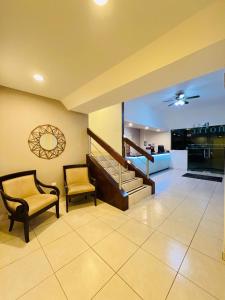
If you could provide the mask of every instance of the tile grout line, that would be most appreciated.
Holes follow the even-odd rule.
[[[162,225],[180,205],[184,202],[187,197],[187,194],[182,201],[172,210],[161,224],[153,229],[150,226],[143,223],[139,220],[129,216],[129,220],[125,221],[117,228],[113,228],[110,226],[112,230],[108,235],[91,246],[82,238],[77,231],[77,229],[89,223],[82,225],[75,229],[63,219],[64,214],[62,217],[62,221],[70,227],[73,231],[68,232],[55,240],[47,244],[42,246],[42,245],[38,239],[36,234],[34,230],[32,229],[35,235],[40,246],[40,248],[36,249],[23,257],[16,260],[16,261],[25,257],[33,253],[34,252],[42,249],[53,271],[53,273],[57,280],[59,281],[56,274],[61,268],[55,272],[44,250],[44,248],[60,238],[62,238],[72,232],[74,232],[79,235],[80,238],[87,244],[88,248],[70,261],[70,262],[62,266],[62,268],[90,249],[92,249],[99,257],[102,260],[112,269],[114,273],[110,279],[107,282],[96,294],[105,287],[104,286],[117,274],[129,287],[129,285],[118,273],[121,268],[134,256],[136,252],[140,249],[145,250],[141,248],[143,245],[158,228],[158,227]],[[109,235],[114,232],[117,232],[132,243],[137,247],[136,251],[125,261],[119,269],[115,272],[109,264],[94,250],[92,246],[93,246],[105,239]],[[131,220],[134,220],[141,224],[147,226],[153,230],[151,234],[146,238],[142,244],[138,245],[122,234],[117,230]],[[179,269],[176,274],[178,274],[184,259],[188,251],[191,247],[190,246],[197,231],[202,220],[215,192],[217,186],[216,184],[207,205],[203,213],[196,230],[190,243],[187,251],[183,259]],[[53,274],[41,281],[36,285],[27,291],[26,290],[25,294],[39,285]],[[97,220],[102,216],[97,216],[88,212],[86,214],[92,215]],[[132,287],[130,288],[140,297]],[[109,226],[107,223],[100,219],[101,221]],[[64,290],[59,282],[60,285],[65,295]],[[162,263],[166,265],[166,264],[160,260],[158,260]],[[104,212],[110,215],[110,212]],[[124,213],[123,215],[128,215]],[[11,263],[10,264],[14,263],[15,261]],[[199,183],[195,186],[199,185]],[[187,279],[190,281],[192,280]]]
[[[198,284],[197,284],[193,281],[184,275],[182,274],[180,275],[186,279],[186,280],[190,282],[194,285],[198,287],[199,289],[203,291],[208,295],[216,300],[222,300],[218,298],[214,295],[213,295],[203,288]]]
[[[16,300],[19,300],[20,299],[32,290],[39,286],[41,284],[45,281],[47,280],[52,276],[54,275],[52,274],[48,276],[42,280],[37,284],[31,288],[30,288],[25,292],[16,298]]]
[[[140,248],[138,245],[137,248],[125,261],[118,269],[118,270],[115,271],[109,264],[109,263],[105,261],[103,257],[101,257],[99,253],[95,251],[96,250],[92,248],[92,249],[96,254],[97,255],[98,255],[100,259],[104,261],[113,271],[114,272],[114,276],[117,275],[127,284],[125,285],[128,285],[135,293],[136,294],[140,297],[140,295],[126,282],[118,273],[123,266],[133,257]],[[103,286],[96,294],[100,292],[103,288]],[[115,230],[114,230],[115,232],[117,231]],[[141,299],[143,299],[142,296]]]
[[[56,275],[52,265],[47,255],[46,254],[44,249],[42,245],[41,246],[42,250],[48,262],[51,267],[52,271],[54,275],[54,276],[59,284],[60,288],[61,286],[62,291],[66,298],[68,300],[68,298],[65,291],[62,286],[61,283]],[[65,233],[64,237],[66,235]]]
[[[124,283],[130,287],[141,299],[143,299],[129,284],[129,283],[124,280],[120,275],[118,272],[122,269],[127,262],[137,253],[140,249],[149,255],[152,255],[146,251],[142,248],[143,244],[147,241],[156,230],[156,228],[153,228],[148,225],[144,224],[138,220],[132,217],[129,218],[131,219],[127,221],[122,224],[117,228],[112,231],[114,231],[120,234],[126,239],[137,247],[137,248],[132,255],[127,258],[123,264],[119,267],[117,271],[116,271],[95,251],[96,250],[91,247],[91,248],[100,258],[101,259],[115,272],[114,276],[116,275],[120,277],[120,279],[124,281]],[[147,226],[148,228],[152,230],[151,234],[139,245],[135,243],[125,236],[118,231],[117,230],[132,219],[143,225]],[[171,269],[171,270],[175,270],[169,266],[153,255],[152,256],[157,260],[164,265],[165,265]],[[185,199],[180,203],[178,204],[170,214],[169,213],[165,221],[173,212]],[[102,289],[103,289],[106,284],[95,294],[94,298]],[[97,242],[95,245],[100,242],[104,240],[107,237],[104,237],[104,238]],[[159,227],[164,221],[158,226]],[[112,233],[111,231],[110,235]],[[108,281],[109,282],[111,279]]]
[[[106,263],[109,268],[114,272],[113,276],[111,277],[110,278],[92,298],[96,296],[105,286],[116,274],[125,282],[125,284],[129,286],[135,293],[136,294],[143,299],[122,277],[118,274],[119,270],[134,256],[139,249],[143,249],[141,247],[145,242],[155,231],[155,228],[153,231],[145,240],[141,245],[137,245],[132,241],[131,241],[126,237],[124,235],[124,239],[125,238],[134,244],[137,248],[135,252],[123,263],[117,271],[114,270],[94,249],[93,246],[102,241],[106,238],[112,233],[115,232],[120,233],[116,230],[119,228],[129,221],[129,220],[133,219],[137,221],[141,224],[143,224],[143,223],[138,220],[134,218],[129,216],[131,218],[125,222],[115,229],[110,226],[103,221],[101,220],[104,223],[110,227],[113,230],[102,239],[98,241],[94,244],[93,245],[89,245],[86,241],[79,233],[77,230],[81,227],[87,225],[85,224],[76,229],[74,228],[64,220],[63,220],[67,225],[71,227],[73,231],[77,233],[80,237],[89,247],[89,248],[74,258],[68,263],[64,265],[59,269],[58,269],[55,273],[53,269],[54,274],[77,258],[84,253],[90,249],[105,263]],[[168,218],[185,199],[184,197],[184,200],[175,207],[174,209],[158,227]],[[150,227],[151,230],[152,228],[148,225],[144,224],[146,226]],[[99,219],[100,215],[99,217],[94,216],[97,218],[95,219]],[[164,264],[164,263],[159,260],[160,262]],[[111,214],[107,212],[106,210],[106,213]],[[62,287],[60,283],[61,289]]]
[[[110,268],[113,272],[114,273],[112,277],[101,287],[91,299],[93,299],[108,283],[115,275],[119,276],[127,286],[129,286],[133,292],[137,295],[138,295],[139,298],[143,299],[126,281],[122,278],[121,277],[118,273],[118,272],[131,258],[139,249],[140,247],[137,246],[137,248],[131,256],[122,264],[120,268],[116,271],[110,266],[108,262],[105,261],[103,257],[102,258],[98,252],[92,247],[94,246],[98,243],[102,241],[108,237],[108,236],[114,232],[117,232],[116,229],[113,229],[109,234],[102,239],[97,242],[91,246],[91,245],[89,246],[92,251]],[[82,236],[78,235],[83,239],[84,240]],[[126,239],[128,240],[127,237]],[[136,246],[135,243],[134,245]]]
[[[31,251],[25,255],[14,260],[9,263],[7,263],[7,264],[0,267],[0,271],[5,268],[13,264],[22,259],[23,259],[29,255],[34,253],[36,251],[40,250],[41,248],[39,241],[37,240],[39,247]],[[17,237],[13,238],[14,239]]]
[[[68,298],[65,291],[64,290],[58,278],[55,273],[52,265],[46,254],[42,245],[41,246],[42,250],[51,268],[53,272],[54,276],[59,284],[59,285],[61,288],[67,300],[68,300]],[[36,233],[35,234],[36,236]]]
[[[167,300],[170,293],[178,275],[180,274],[179,272],[185,259],[190,248],[192,242],[196,234],[201,223],[207,209],[212,198],[215,191],[216,186],[215,186],[211,195],[207,204],[207,205],[204,210],[199,222],[195,231],[189,244],[184,256],[178,269],[174,279],[166,296],[165,300]],[[202,288],[201,289],[211,296],[211,294],[207,291]],[[214,298],[216,297],[214,296],[213,296]]]

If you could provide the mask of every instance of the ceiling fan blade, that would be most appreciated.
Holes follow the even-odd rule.
[[[186,99],[193,99],[201,97],[199,96],[201,95],[196,95],[194,96],[186,97]]]
[[[174,99],[171,99],[167,100],[162,101],[164,102],[169,102],[174,101]]]
[[[173,106],[175,103],[176,102],[169,104],[168,107]]]

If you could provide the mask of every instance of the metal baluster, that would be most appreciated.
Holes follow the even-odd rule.
[[[148,179],[149,177],[149,172],[150,170],[149,161],[146,157],[146,175]]]
[[[118,165],[119,175],[119,189],[122,189],[122,168],[120,164]]]

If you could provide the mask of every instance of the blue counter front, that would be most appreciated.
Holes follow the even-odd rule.
[[[152,174],[166,169],[170,168],[171,162],[171,154],[169,153],[161,153],[163,154],[158,154],[152,155],[154,158],[154,163],[150,161],[150,174]],[[128,156],[127,159],[128,160],[134,165],[138,168],[144,173],[146,173],[146,157],[142,156],[134,157]]]

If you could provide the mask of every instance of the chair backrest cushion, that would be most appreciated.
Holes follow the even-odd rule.
[[[34,177],[33,175],[25,175],[27,176],[23,176],[7,180],[2,182],[4,192],[8,195],[15,198],[23,198],[21,199],[37,194],[39,194],[39,192],[35,184]]]
[[[81,167],[77,168],[70,168],[66,169],[66,177],[67,185],[75,184],[80,185],[86,184],[89,183],[88,170],[88,168],[86,167]]]

